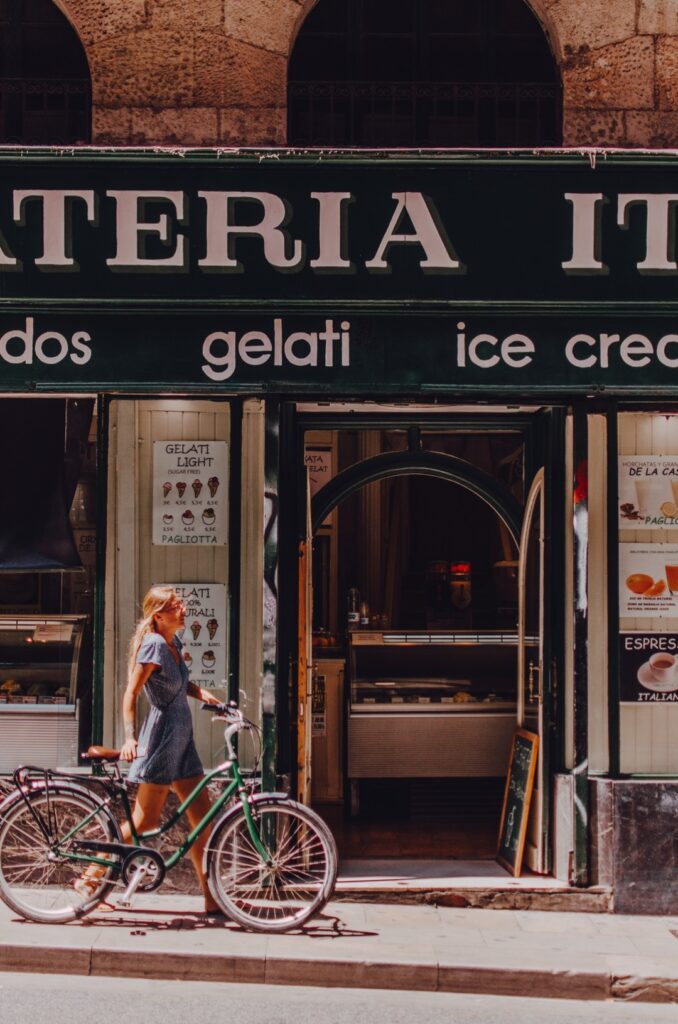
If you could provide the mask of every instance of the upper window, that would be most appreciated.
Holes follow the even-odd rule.
[[[561,141],[561,95],[559,75],[544,32],[524,0],[320,0],[301,28],[289,65],[289,145],[380,147],[497,147],[558,145]]]
[[[4,144],[53,145],[87,143],[90,138],[90,78],[86,57],[77,35],[65,17],[51,0],[0,0],[0,142]]]

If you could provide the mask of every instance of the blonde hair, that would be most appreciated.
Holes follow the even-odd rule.
[[[142,617],[138,622],[130,641],[128,653],[128,679],[130,678],[134,669],[138,652],[144,638],[147,634],[157,632],[154,618],[157,613],[163,611],[177,595],[172,587],[155,585],[149,589],[143,600],[142,607]]]

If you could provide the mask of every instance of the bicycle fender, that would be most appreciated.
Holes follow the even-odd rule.
[[[113,823],[117,836],[122,843],[122,836],[118,822],[110,807],[95,796],[87,787],[74,783],[59,784],[54,782],[49,784],[50,791],[56,794],[63,793],[73,793],[89,799],[93,806],[97,804]],[[44,791],[47,787],[44,782],[37,782],[30,785],[28,792],[22,793],[16,790],[9,793],[7,797],[0,802],[0,823],[4,818],[4,813],[12,809],[15,804],[24,800],[34,794]]]

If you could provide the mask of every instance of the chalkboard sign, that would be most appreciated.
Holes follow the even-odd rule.
[[[539,740],[538,735],[518,728],[514,734],[505,787],[502,812],[500,824],[497,860],[516,877],[520,876],[527,829],[537,758]]]

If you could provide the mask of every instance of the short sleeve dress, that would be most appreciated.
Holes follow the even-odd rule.
[[[183,659],[175,660],[164,637],[156,633],[149,633],[143,639],[136,658],[136,664],[153,664],[157,666],[146,683],[144,688],[150,707],[139,734],[137,758],[133,761],[128,774],[129,781],[168,785],[177,779],[192,778],[203,774],[203,768],[194,744],[192,719],[187,697],[189,677],[188,669]],[[182,644],[176,636],[173,642],[180,655]]]

